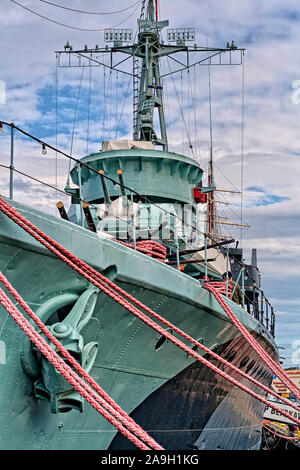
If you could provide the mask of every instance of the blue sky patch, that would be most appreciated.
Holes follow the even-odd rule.
[[[246,190],[248,191],[261,192],[265,193],[265,191],[262,187],[258,186],[250,186],[252,187],[247,187]]]
[[[250,186],[246,188],[246,191],[261,193],[261,195],[259,195],[257,200],[253,201],[250,206],[252,207],[255,206],[255,207],[266,206],[279,203],[285,201],[290,200],[291,198],[284,196],[280,196],[272,194],[267,194],[263,187],[254,185],[255,186]]]
[[[279,196],[273,195],[267,195],[266,193],[266,195],[259,198],[254,204],[254,206],[258,207],[261,206],[265,206],[274,204],[289,200],[291,199],[288,197]]]

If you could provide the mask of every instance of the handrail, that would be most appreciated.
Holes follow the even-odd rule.
[[[0,121],[0,124],[3,124],[12,127],[38,143],[42,146],[43,150],[47,147],[52,150],[59,153],[64,156],[68,158],[76,163],[81,167],[83,166],[92,172],[97,174],[99,177],[99,172],[89,165],[74,157],[62,151],[42,140],[32,135],[20,128],[14,124],[3,121]],[[176,218],[180,221],[185,223],[185,225],[200,233],[204,236],[204,232],[189,224],[179,217],[177,214],[169,212],[169,211],[159,206],[155,203],[146,197],[147,196],[142,195],[132,188],[120,183],[120,181],[114,179],[104,174],[101,176],[114,184],[127,190],[137,196],[137,200],[143,200],[148,203],[159,208],[163,212]]]

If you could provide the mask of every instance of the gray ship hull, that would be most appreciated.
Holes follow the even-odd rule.
[[[167,449],[216,449],[217,441],[222,448],[250,449],[259,448],[264,407],[256,400],[225,381],[167,341],[162,343],[161,336],[103,293],[99,291],[91,320],[83,333],[84,341],[97,341],[100,346],[90,374],[111,396]],[[238,366],[246,355],[255,361],[254,374],[268,386],[273,378],[237,331],[215,299],[192,278],[161,262],[104,238],[72,223],[41,213],[21,204],[13,203],[16,208],[37,226],[77,256],[110,278],[126,291],[208,347],[226,356],[234,349],[236,353],[233,363]],[[118,436],[116,430],[86,402],[82,414],[75,409],[64,413],[51,414],[48,400],[37,398],[33,392],[33,384],[39,373],[32,362],[32,354],[29,341],[3,308],[1,308],[0,323],[1,358],[0,409],[0,449],[70,449],[74,450],[87,449],[127,448],[128,443]],[[1,213],[0,218],[0,269],[32,309],[36,311],[49,304],[53,306],[43,320],[47,323],[52,315],[66,315],[77,299],[90,288],[89,282],[58,259]],[[266,328],[244,310],[229,300],[230,308],[272,356],[277,357],[273,338]],[[216,422],[220,431],[216,432]]]

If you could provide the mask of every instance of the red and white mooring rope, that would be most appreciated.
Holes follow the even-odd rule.
[[[272,359],[238,319],[234,314],[227,304],[222,296],[218,293],[216,289],[212,287],[209,283],[205,283],[203,287],[211,292],[227,314],[231,320],[253,348],[270,368],[294,394],[299,403],[300,401],[300,390],[297,386],[288,376],[282,367],[278,364]]]
[[[159,243],[153,240],[143,240],[141,241],[137,241],[136,244],[136,250],[149,256],[157,259],[163,262],[166,262],[166,255],[167,251],[166,247]],[[134,243],[128,243],[118,240],[113,240],[118,243],[131,248],[134,248]]]
[[[77,375],[40,335],[23,315],[19,311],[1,288],[0,291],[0,302],[14,320],[39,350],[63,376],[80,394],[87,401],[105,418],[117,429],[139,448],[142,450],[152,450],[141,439],[145,440],[153,449],[160,450],[164,449],[149,436],[128,416],[126,418],[124,412],[120,413],[112,406],[106,402],[101,396],[97,395],[93,389],[85,383],[83,379]],[[59,350],[67,357],[69,354],[60,343]],[[78,363],[72,360],[72,364],[78,369]],[[49,339],[54,342],[55,337]],[[109,402],[113,403],[111,397]]]
[[[226,287],[226,281],[209,281],[209,285],[216,289],[219,293],[225,296],[227,295],[227,296],[231,301],[232,297],[232,293],[233,289],[232,285],[228,282]]]
[[[95,280],[99,282],[99,279],[112,288],[117,291],[129,300],[163,323],[171,329],[178,333],[206,352],[212,355],[229,367],[233,368],[234,366],[202,345],[185,333],[139,301],[125,291],[123,290],[114,283],[87,264],[85,263],[44,233],[30,222],[7,203],[3,201],[6,206],[7,211],[12,210],[10,217],[23,228],[40,242],[74,269],[79,272],[81,271],[70,265],[70,260],[72,260],[78,267],[83,269],[89,276],[95,277]],[[274,392],[253,379],[242,371],[236,368],[235,371],[238,372],[269,393],[275,394]],[[220,295],[221,307],[228,306]],[[290,404],[290,401],[284,399],[279,395],[277,397],[289,404]],[[16,217],[16,213],[19,218],[19,223]],[[228,308],[234,317],[234,313]],[[0,209],[2,202],[0,198]],[[113,296],[114,300],[118,300]],[[125,299],[121,298],[121,302]]]
[[[87,279],[112,298],[118,302],[128,310],[179,347],[198,360],[203,363],[228,380],[267,405],[270,405],[268,401],[231,377],[205,359],[193,350],[177,339],[171,334],[159,326],[119,295],[114,292],[108,285],[111,284],[117,291],[121,291],[125,296],[132,299],[136,304],[140,304],[143,309],[162,321],[166,324],[172,325],[150,309],[121,289],[111,281],[110,281],[78,258],[49,237],[32,224],[7,203],[0,198],[0,206],[1,210],[44,245],[63,260],[71,267],[81,274]],[[299,424],[300,422],[297,418],[291,417],[286,413],[275,406],[271,405],[275,410],[288,417]],[[105,279],[106,284],[100,281],[101,277]],[[50,240],[54,246],[50,245],[46,240]],[[201,348],[203,345],[193,340]],[[71,262],[72,257],[78,264]],[[60,248],[61,252],[54,248],[55,246]],[[172,328],[176,331],[180,332],[179,328]],[[99,280],[94,279],[95,273]],[[63,253],[68,254],[68,259]],[[40,236],[39,234],[43,234],[44,238]],[[77,265],[82,265],[82,269]]]

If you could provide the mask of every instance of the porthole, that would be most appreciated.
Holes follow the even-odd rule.
[[[267,370],[265,369],[261,377],[261,378],[265,377],[269,377],[267,376],[269,375]]]
[[[155,351],[157,351],[164,345],[167,340],[167,339],[163,334],[158,340],[155,346]],[[167,328],[168,333],[172,334],[172,330],[168,329]]]
[[[246,370],[247,375],[248,374],[252,368],[253,368],[256,363],[254,360],[252,361],[251,361]]]
[[[251,375],[254,375],[255,374],[259,367],[258,363],[254,368],[251,373]]]
[[[247,356],[243,358],[239,365],[240,368],[244,367],[248,362],[249,361],[249,357]]]
[[[261,375],[264,369],[262,366],[261,366],[258,371],[257,374],[259,377]]]
[[[198,347],[198,346],[192,343],[190,346],[190,347],[193,351],[197,352],[199,348]],[[197,342],[203,344],[204,340],[203,342],[203,338],[199,338],[198,337]],[[192,356],[191,355],[187,353],[187,358],[189,359],[194,357]]]
[[[198,348],[196,345],[194,345],[190,348],[194,351],[197,352]],[[191,357],[191,359],[194,357],[189,354],[187,354],[187,358],[190,359]]]
[[[261,378],[264,378],[267,372],[267,371],[268,370],[264,369],[261,375]]]
[[[157,342],[155,346],[155,349],[156,351],[160,349],[165,342],[166,341],[166,337],[165,336],[161,336]]]
[[[231,352],[225,356],[225,360],[229,361],[227,362],[232,362],[236,355],[237,354],[236,351],[233,351]]]

